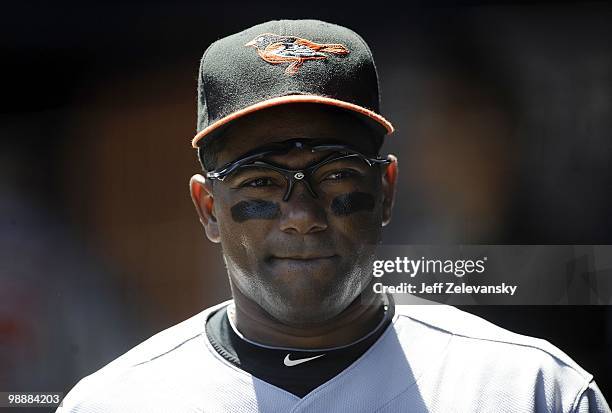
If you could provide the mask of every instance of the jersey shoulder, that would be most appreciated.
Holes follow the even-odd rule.
[[[453,336],[454,341],[478,344],[479,348],[490,348],[495,351],[504,351],[508,357],[529,355],[528,359],[545,361],[573,371],[580,379],[588,382],[592,380],[593,376],[585,370],[561,350],[546,340],[515,333],[494,324],[478,316],[449,305],[439,304],[429,304],[425,305],[399,305],[395,307],[398,317],[412,320],[428,328],[435,329],[441,333]]]
[[[175,357],[182,349],[187,348],[189,343],[205,334],[205,326],[206,320],[211,313],[231,302],[227,301],[208,308],[186,320],[164,330],[144,341],[95,372],[79,381],[64,399],[58,412],[66,412],[75,410],[74,408],[104,392],[103,390],[116,383],[120,382],[120,378],[133,375],[135,370],[141,366],[145,366],[156,360]]]

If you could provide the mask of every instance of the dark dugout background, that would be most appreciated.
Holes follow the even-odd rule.
[[[271,18],[313,17],[345,25],[362,34],[374,51],[381,83],[383,111],[398,127],[383,149],[400,155],[400,186],[393,224],[385,232],[386,244],[612,244],[612,177],[610,173],[612,116],[612,8],[606,3],[484,2],[408,2],[400,9],[376,2],[361,6],[351,2],[169,2],[11,3],[0,13],[1,76],[0,225],[0,391],[67,391],[80,379],[151,335],[230,296],[219,248],[207,242],[189,199],[187,181],[199,168],[189,142],[195,130],[195,88],[200,55],[213,40]],[[513,307],[472,307],[467,309],[511,330],[549,340],[591,372],[608,399],[612,393],[612,313],[609,307]]]

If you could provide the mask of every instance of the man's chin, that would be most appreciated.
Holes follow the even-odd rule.
[[[312,326],[319,324],[324,324],[342,312],[350,303],[343,303],[334,297],[329,296],[329,294],[322,293],[304,294],[303,292],[298,296],[288,296],[280,297],[280,303],[271,303],[266,310],[276,319],[284,324],[295,327]]]
[[[279,313],[272,316],[285,325],[293,327],[305,327],[323,325],[338,314],[332,312],[331,314],[323,312],[317,313],[313,313],[312,311],[304,310],[305,311],[285,312],[277,312]]]
[[[270,315],[284,324],[292,326],[300,326],[322,324],[337,316],[351,304],[357,294],[361,291],[358,276],[350,271],[350,267],[338,258],[334,258],[320,262],[297,264],[284,261],[268,266],[264,283],[265,293],[259,297],[265,301],[262,306]],[[309,267],[304,270],[303,266]]]

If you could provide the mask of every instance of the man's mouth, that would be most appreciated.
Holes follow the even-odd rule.
[[[269,260],[284,260],[305,261],[324,260],[328,259],[332,259],[338,256],[336,255],[329,255],[307,254],[299,254],[301,255],[279,256],[271,256]]]
[[[338,255],[322,254],[298,254],[294,255],[287,255],[277,256],[279,255],[270,256],[267,263],[274,268],[281,271],[297,271],[301,272],[304,271],[308,272],[321,270],[325,268],[329,269],[335,266],[337,261],[340,257]]]

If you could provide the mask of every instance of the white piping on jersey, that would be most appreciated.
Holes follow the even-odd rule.
[[[365,335],[358,339],[350,343],[340,346],[323,348],[307,349],[289,347],[273,346],[260,343],[251,340],[247,338],[237,330],[234,320],[235,314],[235,305],[233,302],[227,306],[227,311],[228,319],[232,329],[241,339],[253,345],[263,348],[275,350],[282,350],[292,352],[325,352],[347,348],[364,340],[376,333],[385,323],[389,318],[389,308],[395,305],[392,295],[386,294],[384,296],[385,305],[384,303],[385,311],[384,316],[375,328]]]

